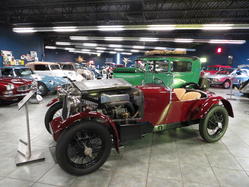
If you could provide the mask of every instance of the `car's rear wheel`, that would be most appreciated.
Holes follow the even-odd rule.
[[[108,157],[110,153],[112,145],[111,137],[109,132],[107,128],[100,124],[96,122],[90,121],[85,121],[71,127],[71,128],[65,130],[59,138],[57,142],[56,151],[56,156],[58,163],[62,169],[71,174],[76,175],[82,175],[90,173],[96,170],[104,164]]]
[[[46,96],[48,93],[48,89],[46,85],[42,82],[39,81],[38,84],[38,90],[40,95],[42,96]]]
[[[50,122],[57,117],[61,116],[62,114],[62,104],[63,106],[62,102],[58,102],[54,104],[47,110],[47,111],[45,115],[45,120],[44,118],[45,126],[46,128],[49,133],[51,134],[50,130],[49,125]]]
[[[223,84],[223,88],[227,89],[230,88],[231,84],[231,81],[230,80],[226,80]]]
[[[223,106],[215,105],[216,106],[212,107],[204,119],[201,120],[199,127],[200,134],[202,138],[206,141],[210,143],[215,142],[221,139],[225,133],[227,129],[228,125],[228,113],[226,109]]]

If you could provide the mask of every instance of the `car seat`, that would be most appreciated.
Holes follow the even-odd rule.
[[[181,99],[184,95],[186,93],[186,89],[182,88],[176,88],[172,91],[174,91],[178,99],[181,100]]]
[[[188,92],[183,95],[181,99],[183,101],[190,100],[194,100],[202,98],[201,97],[201,93],[192,91],[193,92]]]

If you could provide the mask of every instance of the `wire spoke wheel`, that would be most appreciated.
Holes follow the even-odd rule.
[[[215,142],[221,139],[225,133],[228,126],[228,114],[226,110],[223,106],[215,105],[216,106],[212,107],[204,119],[201,120],[199,127],[200,134],[202,137],[202,138],[208,142]]]
[[[82,175],[93,172],[103,165],[110,153],[112,145],[111,137],[109,132],[106,127],[94,121],[85,121],[83,122],[77,122],[71,127],[65,130],[64,131],[57,141],[56,152],[56,157],[59,165],[63,169],[69,173],[76,175]]]

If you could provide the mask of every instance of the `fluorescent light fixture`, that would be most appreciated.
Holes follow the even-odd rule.
[[[92,50],[88,49],[83,49],[80,51],[89,52]]]
[[[116,51],[124,51],[124,49],[118,48],[113,49]]]
[[[113,25],[111,26],[97,26],[97,30],[102,31],[121,31],[125,30],[124,27],[125,26],[119,25]]]
[[[108,52],[111,54],[116,54],[118,52],[112,51]]]
[[[94,47],[98,45],[95,43],[83,43],[83,46],[90,46]]]
[[[97,50],[106,50],[106,48],[104,47],[96,47]]]
[[[178,38],[180,39],[177,38],[173,40],[175,41],[173,42],[182,43],[191,43],[195,40],[194,39],[190,39]]]
[[[77,32],[78,30],[76,26],[62,26],[60,27],[53,27],[53,31],[58,32]]]
[[[45,46],[46,49],[56,49],[56,47],[54,46]]]
[[[153,49],[160,50],[166,50],[166,48],[164,47],[156,47]]]
[[[17,33],[33,33],[38,31],[36,30],[32,27],[28,27],[26,28],[13,28],[13,31]]]
[[[132,53],[123,52],[120,54],[127,55],[132,55]]]
[[[56,45],[71,45],[71,43],[69,42],[56,42]]]
[[[63,48],[66,50],[70,50],[68,51],[72,50],[75,50],[75,48]]]
[[[178,51],[186,51],[186,49],[184,48],[176,48],[173,50]]]
[[[164,31],[171,30],[175,30],[175,25],[148,25],[147,28],[147,30]]]
[[[146,47],[144,46],[133,46],[134,49],[144,49]]]
[[[206,63],[207,62],[207,58],[205,57],[201,57],[200,60],[201,63]]]
[[[244,40],[219,40],[213,39],[209,41],[209,43],[214,44],[243,44],[247,42]]]
[[[200,29],[205,30],[229,30],[233,28],[233,24],[203,24],[202,28]]]
[[[143,37],[139,38],[139,41],[148,42],[155,42],[159,40],[158,38],[152,38]]]
[[[123,46],[119,44],[118,44],[109,44],[108,47],[117,48],[119,48]]]
[[[104,53],[104,51],[102,50],[97,50],[97,53]]]
[[[109,41],[123,41],[123,37],[104,37],[104,40]]]
[[[141,52],[138,50],[132,49],[134,50],[130,50],[131,52],[136,53]]]
[[[70,36],[70,39],[73,40],[87,40],[90,39],[86,36]]]

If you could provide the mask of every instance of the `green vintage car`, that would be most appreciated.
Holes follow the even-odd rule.
[[[157,83],[162,84],[169,87],[176,88],[185,87],[202,88],[204,89],[208,87],[207,82],[201,79],[200,76],[201,69],[201,65],[200,61],[198,57],[174,56],[144,56],[146,57],[141,57],[136,60],[135,67],[121,68],[116,68],[113,72],[113,78],[122,78],[129,82],[133,85],[138,85],[150,83]]]

